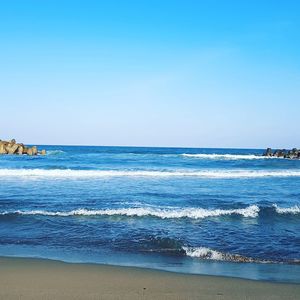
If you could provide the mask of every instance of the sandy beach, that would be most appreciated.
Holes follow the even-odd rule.
[[[88,264],[74,264],[48,260],[21,258],[2,258],[0,260],[0,299],[232,299],[296,299],[300,292],[300,285],[275,283],[211,276],[189,275],[135,268]]]

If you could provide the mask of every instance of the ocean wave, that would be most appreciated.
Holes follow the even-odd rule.
[[[205,247],[190,247],[184,246],[182,247],[181,247],[186,256],[205,260],[225,261],[227,262],[250,263],[255,263],[266,264],[273,263],[271,264],[277,263],[275,264],[281,263],[296,264],[300,264],[300,263],[299,259],[276,260],[266,259],[261,259],[249,257],[237,254],[228,253],[215,250]]]
[[[259,156],[260,155],[246,154],[191,154],[183,153],[182,156],[186,157],[204,159],[210,159],[229,160],[245,160],[264,159],[269,159],[269,157]]]
[[[164,219],[177,219],[184,218],[197,219],[201,219],[209,217],[214,217],[230,215],[240,215],[244,217],[249,217],[254,218],[258,216],[259,210],[258,206],[252,205],[245,208],[239,209],[217,209],[213,210],[200,208],[172,209],[165,209],[143,208],[126,208],[112,209],[94,210],[80,209],[69,211],[50,211],[42,210],[20,211],[22,210],[0,212],[0,215],[11,215],[15,214],[20,215],[33,215],[56,216],[66,217],[71,216],[116,216],[139,217],[149,216]]]
[[[113,177],[188,177],[211,178],[250,178],[273,177],[300,177],[300,170],[278,170],[274,171],[246,170],[212,170],[190,171],[177,170],[177,171],[137,170],[93,170],[53,169],[0,169],[0,175],[1,179],[5,179],[7,177],[32,177],[36,178],[40,177],[53,178],[90,178]]]
[[[66,153],[65,151],[61,150],[48,150],[47,153],[47,155],[58,155]]]
[[[197,220],[211,217],[232,216],[237,215],[247,218],[256,218],[261,214],[262,217],[266,212],[278,213],[277,214],[282,215],[289,214],[296,215],[300,214],[300,206],[296,205],[291,207],[282,208],[277,206],[277,204],[267,207],[260,207],[257,205],[251,205],[244,208],[226,209],[209,209],[190,207],[192,208],[166,207],[150,205],[147,204],[142,207],[119,208],[113,209],[89,209],[83,208],[67,211],[30,210],[22,210],[6,211],[0,212],[0,216],[17,215],[33,215],[66,217],[73,216],[112,216],[135,217],[154,217],[164,219],[182,219],[184,218]]]
[[[296,205],[291,207],[283,208],[277,206],[277,204],[274,204],[273,206],[275,209],[277,213],[282,214],[300,214],[300,206]]]
[[[266,260],[261,260],[236,254],[232,254],[218,251],[208,248],[204,247],[182,247],[186,255],[193,258],[197,258],[207,260],[225,261],[232,262],[245,262],[268,263],[272,263],[272,261]]]

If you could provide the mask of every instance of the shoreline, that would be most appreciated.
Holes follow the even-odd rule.
[[[188,276],[213,277],[236,280],[234,279],[240,280],[278,284],[283,284],[300,285],[300,280],[295,282],[295,281],[275,279],[257,278],[253,278],[240,276],[216,274],[212,273],[205,273],[205,271],[202,273],[191,273],[187,271],[178,271],[177,269],[173,269],[145,266],[132,265],[113,263],[108,262],[108,263],[89,261],[70,261],[62,259],[56,258],[51,258],[35,256],[22,256],[0,255],[0,267],[2,260],[30,261],[43,263],[43,262],[51,264],[52,263],[64,264],[67,265],[100,267],[108,267],[125,269],[134,270],[140,270],[148,272],[157,272],[162,273],[184,275]],[[254,262],[240,262],[218,261],[210,261],[204,260],[203,263],[208,264],[212,263],[225,265],[228,264],[228,269],[233,265],[267,265],[280,266],[284,265],[289,266],[289,265],[293,266],[295,264],[268,263],[266,264]]]
[[[252,280],[221,276],[188,274],[144,268],[88,263],[72,263],[55,260],[35,258],[0,257],[0,299],[109,299],[200,299],[225,299],[295,299],[300,292],[300,284]]]

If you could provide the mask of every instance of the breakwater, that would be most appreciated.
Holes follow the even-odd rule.
[[[40,152],[36,146],[30,146],[32,147],[27,146],[22,143],[17,143],[15,139],[11,139],[13,140],[7,141],[0,140],[0,154],[9,154],[14,155],[12,154],[23,155],[27,155],[31,156],[41,154],[39,155],[44,155],[46,154],[46,150],[41,150]]]

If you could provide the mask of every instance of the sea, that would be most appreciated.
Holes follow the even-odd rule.
[[[56,146],[39,146],[39,149],[47,149],[47,155],[30,156],[0,155],[0,256],[45,258],[77,263],[95,263],[139,267],[184,273],[214,275],[283,282],[300,283],[300,160],[262,157],[263,149],[162,148],[140,147]]]

